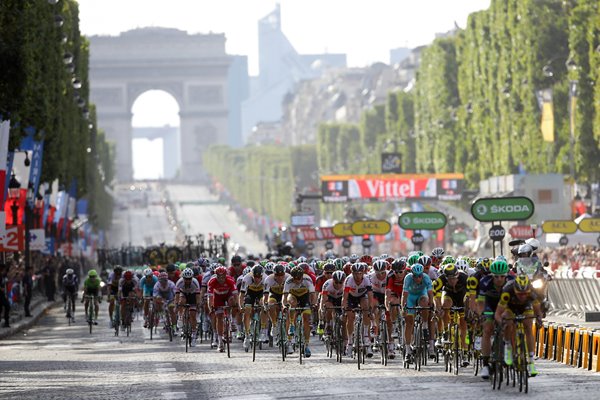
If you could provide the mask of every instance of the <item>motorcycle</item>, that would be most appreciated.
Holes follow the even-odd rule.
[[[544,268],[548,264],[543,265],[537,257],[525,257],[518,260],[517,259],[516,266],[517,273],[523,273],[528,276],[532,284],[533,289],[540,301],[543,314],[544,319],[550,308],[550,304],[548,300],[548,284],[552,279],[552,275]]]

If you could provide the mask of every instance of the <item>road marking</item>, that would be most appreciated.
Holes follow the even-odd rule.
[[[156,371],[160,373],[169,372],[176,372],[176,368],[156,368]]]
[[[184,392],[167,392],[162,394],[163,399],[169,399],[167,400],[176,399],[185,399],[187,398],[187,394]]]

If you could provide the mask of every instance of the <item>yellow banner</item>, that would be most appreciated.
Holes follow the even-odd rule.
[[[352,224],[350,223],[338,223],[333,226],[332,230],[333,234],[337,237],[343,237],[354,236],[354,234],[352,230]]]
[[[356,235],[362,235],[366,234],[371,235],[373,234],[378,235],[384,235],[390,232],[391,228],[391,224],[389,222],[382,220],[369,220],[365,221],[357,221],[351,225],[352,232]]]
[[[549,142],[554,142],[554,121],[553,108],[553,104],[550,100],[550,102],[544,102],[542,108],[542,112],[541,129],[543,136],[544,141]]]
[[[545,221],[542,225],[542,229],[544,233],[556,233],[571,234],[576,232],[578,228],[576,223],[572,221],[568,220],[553,220],[549,221]]]
[[[600,218],[585,218],[580,221],[578,227],[580,231],[584,232],[593,233],[600,232]]]

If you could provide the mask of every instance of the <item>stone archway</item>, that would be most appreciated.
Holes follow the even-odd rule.
[[[108,139],[116,143],[116,177],[122,183],[133,179],[131,109],[136,98],[148,90],[163,90],[175,98],[180,107],[181,181],[197,181],[203,177],[201,161],[202,151],[211,144],[227,144],[227,76],[231,59],[225,52],[225,36],[221,34],[202,34],[190,35],[183,31],[165,28],[142,28],[122,33],[118,36],[90,36],[90,81],[92,102],[96,104],[99,128],[105,131]]]

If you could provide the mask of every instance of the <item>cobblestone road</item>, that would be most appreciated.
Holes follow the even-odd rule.
[[[595,398],[600,387],[600,375],[541,360],[537,364],[542,375],[530,380],[530,393],[526,395],[511,387],[493,393],[490,385],[471,375],[470,370],[462,370],[458,377],[444,373],[442,365],[429,365],[420,372],[402,369],[399,360],[392,360],[386,368],[378,364],[377,354],[359,371],[350,360],[342,364],[326,358],[322,344],[312,343],[313,356],[300,366],[296,355],[281,363],[276,348],[259,351],[256,362],[252,363],[250,353],[244,353],[240,342],[232,345],[232,359],[211,349],[208,344],[200,344],[186,355],[183,343],[175,339],[172,343],[160,336],[151,341],[138,320],[131,335],[115,337],[113,331],[107,327],[106,304],[102,303],[101,320],[91,336],[81,316],[74,326],[68,327],[61,308],[54,308],[35,328],[0,342],[0,399],[246,399],[292,399],[315,398],[357,399],[372,396],[391,398],[408,397],[446,399],[506,399],[521,396],[537,399]]]

